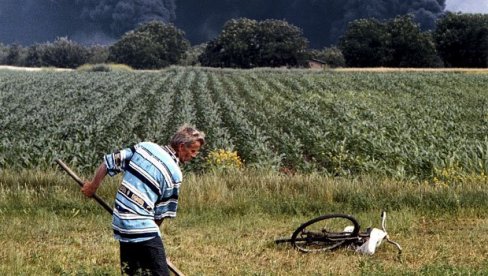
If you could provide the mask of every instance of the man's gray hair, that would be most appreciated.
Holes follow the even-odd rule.
[[[184,145],[188,146],[197,141],[200,141],[202,147],[205,143],[205,136],[204,132],[200,131],[194,127],[186,123],[181,126],[178,129],[171,139],[170,142],[170,146],[175,149],[181,144],[186,144]]]

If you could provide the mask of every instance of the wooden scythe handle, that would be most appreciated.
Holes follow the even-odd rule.
[[[77,182],[80,187],[83,187],[84,183],[63,161],[59,159],[55,159],[56,163],[65,171]],[[112,207],[103,200],[98,195],[94,194],[93,197],[101,206],[111,214],[113,214],[113,212]],[[169,268],[171,272],[172,272],[177,276],[184,276],[184,275],[167,257],[166,261]]]
[[[78,183],[79,187],[83,187],[84,183],[65,163],[59,159],[54,160]],[[111,208],[103,199],[101,199],[98,195],[94,194],[93,197],[101,206],[111,214],[113,214],[112,206]]]

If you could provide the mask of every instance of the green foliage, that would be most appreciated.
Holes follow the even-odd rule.
[[[206,43],[201,43],[203,44],[195,45],[189,48],[185,54],[184,58],[181,59],[178,63],[178,65],[185,66],[193,66],[200,65],[199,58],[200,55],[204,52],[206,47]]]
[[[394,67],[441,67],[441,62],[437,55],[435,45],[430,33],[425,32],[421,32],[420,28],[413,20],[411,16],[399,16],[385,22],[381,22],[375,19],[362,19],[354,21],[350,23],[346,32],[340,42],[339,46],[346,60],[347,65],[354,67],[375,67],[379,66]]]
[[[17,44],[13,44],[9,46],[0,46],[0,64],[5,64],[23,67],[47,67],[70,68],[75,68],[85,63],[104,63],[108,55],[108,48],[103,46],[96,45],[87,47],[76,43],[65,37],[61,37],[52,42],[48,42],[40,44],[34,44],[25,48]]]
[[[83,46],[77,43],[72,41],[65,37],[61,37],[56,39],[53,43],[48,43],[44,44],[41,48],[38,48],[38,54],[40,51],[40,63],[44,66],[51,66],[61,68],[75,68],[87,62],[89,57],[89,53],[87,49]]]
[[[45,45],[37,44],[35,44],[27,48],[27,54],[24,65],[28,67],[40,67],[44,65],[43,60],[42,62],[42,57],[44,53]]]
[[[308,54],[310,58],[316,59],[325,62],[326,66],[332,68],[343,67],[346,65],[345,61],[344,56],[341,51],[338,47],[333,46],[331,47],[325,48],[321,50],[310,50]]]
[[[263,67],[295,66],[297,66],[304,57],[305,50],[308,46],[308,41],[303,37],[303,33],[301,29],[282,20],[266,20],[259,23],[259,32],[257,40],[260,46],[258,56],[259,54],[258,66]]]
[[[352,179],[332,178],[317,174],[286,175],[267,171],[242,170],[222,173],[186,174],[181,191],[177,218],[164,221],[161,227],[167,254],[173,263],[187,275],[305,275],[324,274],[355,275],[359,273],[367,275],[405,275],[486,274],[488,265],[485,255],[488,239],[486,235],[488,202],[487,183],[465,182],[463,187],[451,187],[444,189],[415,182],[364,176]],[[0,223],[0,275],[120,275],[118,243],[114,241],[110,215],[93,200],[87,199],[80,193],[78,185],[64,171],[52,170],[0,171],[0,219],[6,223]],[[384,242],[372,257],[354,253],[351,249],[342,249],[332,252],[305,255],[286,245],[274,245],[273,240],[289,236],[302,223],[317,216],[332,213],[347,213],[358,219],[363,232],[368,227],[380,227],[379,213],[384,207],[387,212],[386,226],[391,239],[400,243],[405,251],[398,257],[395,247]],[[105,178],[97,194],[111,205],[121,177]],[[465,207],[457,204],[454,195],[462,202],[472,197],[480,199],[477,206]],[[92,175],[91,172],[80,176],[83,180]],[[463,241],[463,246],[453,242],[442,242]],[[433,199],[442,204],[434,205]]]
[[[488,15],[484,14],[462,14],[448,13],[438,20],[434,36],[439,54],[442,58],[447,66],[456,67],[488,67]]]
[[[390,67],[441,67],[442,63],[437,54],[434,42],[431,33],[427,32],[421,32],[419,25],[415,23],[412,17],[408,16],[400,16],[391,20],[386,23],[387,29],[390,35],[387,44],[390,49],[390,57],[386,65]]]
[[[189,43],[184,37],[184,32],[178,29],[173,24],[166,24],[159,21],[151,21],[123,35],[122,38],[109,48],[109,61],[119,63],[123,63],[137,69],[159,69],[170,65],[177,64],[184,56],[189,47]]]
[[[8,54],[9,48],[8,46],[3,44],[4,43],[0,43],[0,64],[6,64],[6,62],[5,58],[6,58]]]
[[[226,22],[222,31],[217,38],[209,42],[206,47],[205,51],[200,58],[200,61],[203,66],[222,67],[232,67],[251,68],[257,66],[257,55],[260,46],[257,40],[258,28],[258,22],[254,20],[242,18],[240,19],[233,19]]]
[[[226,150],[222,149],[217,149],[219,150],[214,150],[209,153],[205,160],[206,164],[205,165],[209,170],[218,171],[230,171],[243,168],[243,163],[237,152],[235,151]]]
[[[214,170],[201,174],[185,173],[184,193],[182,191],[181,211],[186,214],[201,215],[208,213],[232,215],[260,213],[271,215],[314,215],[322,211],[356,213],[385,209],[389,211],[411,210],[424,215],[433,215],[437,213],[450,214],[471,210],[473,215],[485,214],[488,209],[488,193],[486,189],[488,179],[485,175],[482,180],[474,178],[464,178],[462,183],[453,183],[441,186],[432,181],[401,181],[385,177],[364,175],[354,178],[329,177],[322,174],[284,174],[272,171],[243,168],[240,160],[235,153],[228,151],[213,151],[217,155],[212,155],[208,162],[214,166]],[[0,172],[0,214],[6,213],[14,214],[19,212],[54,211],[60,216],[68,217],[93,213],[105,215],[106,211],[92,201],[83,200],[84,196],[79,191],[79,186],[67,175],[60,171],[50,170],[45,171],[33,170],[16,171],[4,170]],[[113,178],[107,177],[97,193],[110,204],[121,179],[120,175]],[[79,173],[82,179],[91,178],[93,172]]]
[[[89,72],[110,72],[111,70],[110,66],[107,64],[85,64],[77,68],[78,71]]]
[[[218,37],[207,44],[205,51],[200,58],[201,64],[205,66],[242,68],[265,67],[296,66],[304,59],[304,55],[308,42],[303,36],[302,32],[299,28],[281,20],[270,20],[258,21],[245,18],[228,20]]]
[[[107,64],[103,63],[101,64],[85,64],[77,68],[78,71],[87,72],[109,72],[124,71],[126,72],[134,70],[128,66],[124,64]]]
[[[388,73],[325,71],[264,69],[242,70],[190,67],[174,67],[156,72],[109,72],[101,74],[89,74],[78,72],[17,72],[4,70],[0,71],[0,123],[4,129],[0,133],[0,169],[48,168],[52,166],[54,158],[62,158],[80,170],[92,172],[105,153],[145,140],[165,144],[178,125],[187,122],[194,124],[207,133],[209,138],[200,158],[205,158],[210,151],[220,149],[236,151],[248,167],[298,172],[319,171],[327,175],[350,176],[365,174],[387,175],[400,179],[432,179],[439,176],[438,171],[455,166],[464,174],[488,175],[488,112],[487,92],[488,74],[475,74],[440,72],[406,72]],[[195,162],[190,169],[200,169],[201,162]]]
[[[375,19],[359,19],[348,24],[348,27],[339,44],[341,50],[348,66],[357,67],[370,67],[383,66],[388,61],[389,51],[387,41],[390,41],[390,35],[387,30],[386,25]]]
[[[128,72],[133,71],[133,68],[125,64],[108,64],[109,67],[112,72]]]
[[[21,66],[23,63],[25,56],[25,48],[23,47],[19,44],[13,43],[8,49],[7,54],[5,57],[5,61],[4,59],[5,64],[15,66]]]
[[[87,63],[92,64],[96,64],[105,63],[108,59],[109,51],[109,47],[100,45],[94,45],[89,47],[88,46],[89,55],[89,59],[88,57]]]

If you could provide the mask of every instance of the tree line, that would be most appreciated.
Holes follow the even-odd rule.
[[[148,22],[124,34],[121,39],[109,46],[95,45],[87,46],[81,45],[64,37],[58,38],[54,41],[24,47],[20,44],[0,45],[0,64],[17,66],[75,68],[85,64],[121,63],[136,69],[158,69],[173,65],[197,65],[215,67],[246,68],[263,67],[306,67],[311,59],[321,61],[328,67],[469,67],[484,68],[488,67],[488,15],[477,14],[447,13],[438,19],[436,27],[433,31],[422,31],[411,15],[407,15],[381,21],[376,19],[361,19],[350,22],[338,45],[321,49],[310,49],[308,41],[301,29],[283,20],[266,20],[260,21],[243,18],[228,20],[216,38],[204,44],[191,46],[183,31],[173,25],[157,21]]]

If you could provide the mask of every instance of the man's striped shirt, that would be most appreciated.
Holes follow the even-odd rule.
[[[179,190],[182,179],[182,173],[179,166],[179,161],[172,148],[167,146],[163,147],[151,142],[143,142],[134,146],[105,156],[104,161],[110,176],[114,176],[120,172],[124,172],[123,179],[116,196],[112,222],[115,238],[120,241],[127,242],[141,242],[161,235],[159,228],[155,221],[168,217],[176,217]]]

